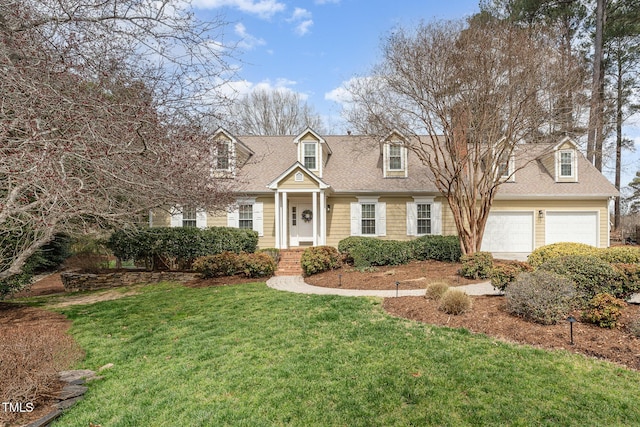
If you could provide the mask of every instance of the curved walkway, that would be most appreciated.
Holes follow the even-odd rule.
[[[266,281],[267,286],[277,290],[306,294],[327,295],[356,296],[396,297],[396,290],[357,290],[349,289],[320,287],[306,284],[302,276],[274,276]],[[497,290],[488,281],[481,283],[455,287],[470,295],[501,295],[501,293]],[[397,296],[425,296],[425,290],[421,289],[404,290],[400,288],[397,293]]]

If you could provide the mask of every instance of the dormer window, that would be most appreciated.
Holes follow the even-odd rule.
[[[515,160],[513,155],[508,156],[507,154],[501,156],[498,160],[497,169],[496,167],[497,173],[501,180],[506,180],[513,181],[515,176],[513,176],[515,165]]]
[[[400,146],[393,145],[389,147],[389,170],[395,171],[403,169],[402,160],[402,151]]]
[[[311,170],[317,170],[317,143],[313,142],[303,142],[303,163],[305,167]]]
[[[398,142],[392,142],[390,143],[385,143],[383,153],[384,159],[384,177],[402,178],[407,177],[407,149]]]
[[[570,149],[566,151],[562,151],[558,154],[560,154],[560,178],[570,178],[574,176],[573,169],[573,153]]]
[[[229,170],[230,166],[230,145],[229,141],[217,141],[215,150],[216,166],[216,170]]]

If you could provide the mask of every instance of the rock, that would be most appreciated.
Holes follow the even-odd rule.
[[[88,389],[88,387],[80,385],[72,385],[71,384],[64,386],[57,398],[62,401],[63,401],[84,395]]]
[[[114,365],[113,363],[109,363],[103,366],[98,369],[98,372],[102,372],[104,370],[112,368]]]
[[[52,421],[59,417],[62,413],[63,412],[59,410],[55,410],[42,417],[39,419],[28,424],[26,427],[41,427],[49,425]]]
[[[71,383],[83,379],[90,379],[95,377],[95,372],[91,370],[72,370],[70,371],[63,371],[59,373],[60,380],[67,383]]]
[[[77,396],[60,402],[55,405],[58,410],[64,410],[69,408],[79,401],[83,399],[83,398],[82,394],[81,396]]]

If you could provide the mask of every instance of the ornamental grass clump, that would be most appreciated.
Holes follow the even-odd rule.
[[[447,283],[440,281],[430,283],[426,288],[425,295],[425,299],[436,300],[440,300],[444,294],[449,290],[449,286]]]
[[[461,314],[469,310],[472,304],[471,299],[467,294],[460,290],[454,289],[448,289],[442,296],[438,305],[438,309],[448,314],[456,315]]]
[[[576,295],[576,286],[570,279],[552,272],[539,270],[531,273],[521,273],[512,284],[507,287],[505,295],[507,311],[515,315],[537,323],[548,325],[557,323],[568,315],[574,304]]]

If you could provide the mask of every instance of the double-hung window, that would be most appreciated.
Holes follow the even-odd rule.
[[[573,156],[571,151],[561,151],[560,154],[560,177],[573,177]]]
[[[376,235],[376,203],[362,203],[361,206],[361,235]]]
[[[303,163],[305,167],[311,170],[317,170],[317,143],[303,143]]]
[[[182,210],[182,227],[196,227],[197,225],[196,207],[183,207]]]
[[[419,235],[432,234],[432,213],[431,204],[421,203],[416,204],[417,212],[416,218],[417,224],[417,234]]]
[[[389,170],[395,171],[403,169],[402,164],[402,147],[397,145],[389,145]]]
[[[238,228],[243,229],[253,229],[253,205],[249,204],[242,204],[238,206]]]
[[[230,166],[230,145],[228,141],[218,141],[216,145],[216,169],[221,170],[228,170]]]

